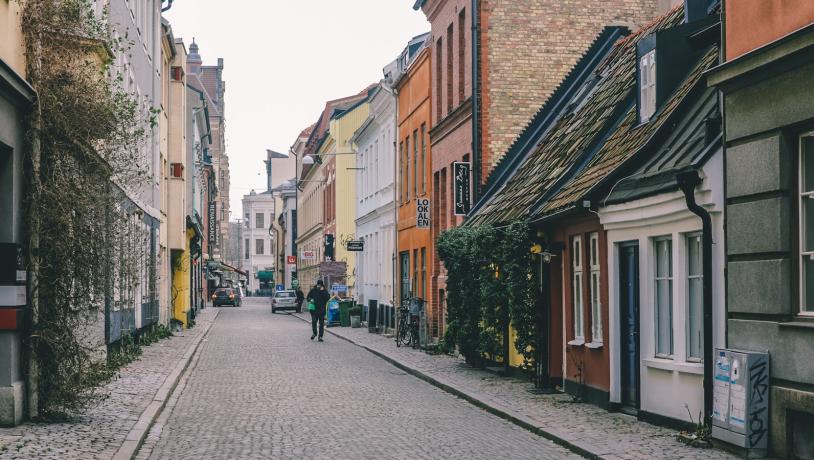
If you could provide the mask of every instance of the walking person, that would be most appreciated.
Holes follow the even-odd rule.
[[[295,292],[297,305],[297,311],[300,312],[302,311],[302,306],[305,297],[303,291],[298,287]]]
[[[309,304],[309,310],[311,314],[312,332],[311,340],[318,336],[318,341],[323,342],[324,327],[326,310],[326,306],[329,299],[329,295],[322,280],[318,280],[316,285],[309,292],[307,296]],[[311,302],[314,306],[313,311],[310,306]]]

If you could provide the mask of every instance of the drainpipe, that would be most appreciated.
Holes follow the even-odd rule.
[[[480,194],[481,172],[481,155],[480,134],[479,129],[480,119],[479,115],[480,109],[480,99],[479,95],[480,91],[480,76],[479,53],[480,49],[479,34],[480,27],[479,12],[478,8],[479,4],[479,0],[472,0],[471,4],[472,24],[471,28],[472,32],[471,49],[472,47],[472,156],[474,176],[473,177],[473,191],[472,202],[475,203]]]
[[[399,110],[399,91],[395,84],[392,90],[395,100],[395,129],[393,141],[393,149],[395,153],[393,165],[393,175],[394,218],[393,229],[394,233],[392,263],[392,291],[393,297],[392,302],[393,314],[397,313],[400,304],[397,304],[397,299],[401,300],[401,288],[399,274],[400,267],[399,262],[399,252],[398,217],[401,196],[399,186],[399,166],[401,159],[401,153],[397,147],[397,141],[400,137]],[[389,327],[391,318],[388,317],[388,323],[385,327],[386,331]],[[399,321],[395,321],[396,329]]]
[[[677,184],[684,194],[686,200],[687,208],[702,219],[703,310],[703,329],[704,353],[703,362],[704,420],[706,424],[711,424],[713,397],[713,320],[712,277],[712,226],[710,214],[701,206],[696,203],[694,189],[702,183],[697,170],[687,172],[681,173],[676,176]]]
[[[172,6],[172,4],[174,0],[165,0],[168,2],[166,6],[162,5],[161,12],[165,12],[169,10]],[[163,4],[163,0],[162,0],[162,4]]]

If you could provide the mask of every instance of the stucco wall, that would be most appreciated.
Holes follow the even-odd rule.
[[[725,0],[725,32],[726,60],[732,60],[748,52],[779,39],[796,30],[814,22],[814,3],[809,0]]]
[[[26,74],[23,36],[20,26],[20,15],[22,7],[20,1],[11,1],[5,0],[0,2],[0,59],[12,68],[15,72],[24,77]]]

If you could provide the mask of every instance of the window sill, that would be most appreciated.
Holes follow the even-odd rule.
[[[585,345],[587,348],[592,349],[601,349],[603,346],[603,342],[597,342],[593,341]]]
[[[703,363],[687,362],[681,364],[669,359],[659,358],[652,358],[650,359],[643,359],[642,362],[646,367],[656,369],[667,371],[698,375],[703,375]]]
[[[570,346],[581,346],[585,345],[584,339],[576,339],[569,341],[567,344]]]

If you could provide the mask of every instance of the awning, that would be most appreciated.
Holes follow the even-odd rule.
[[[258,271],[256,274],[257,279],[261,280],[262,281],[270,281],[275,279],[275,275],[274,271],[268,270],[261,270],[263,271]]]

